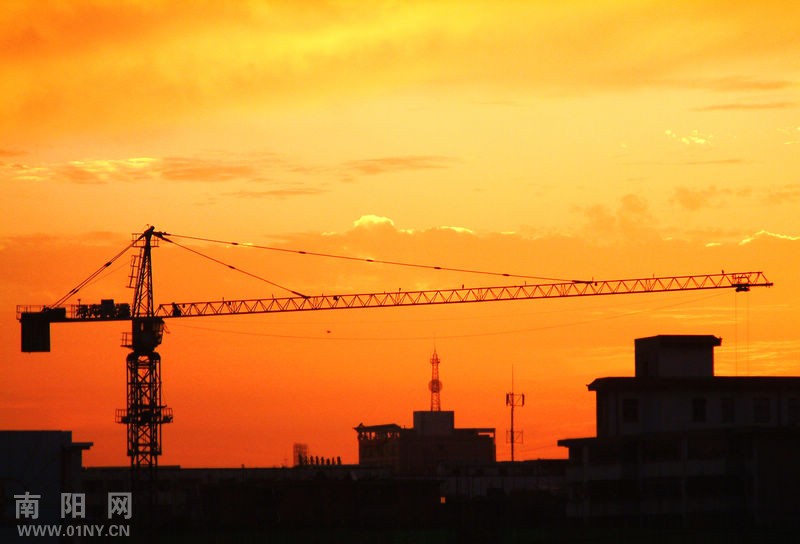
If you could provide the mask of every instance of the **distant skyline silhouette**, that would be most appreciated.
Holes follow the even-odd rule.
[[[358,456],[351,429],[378,414],[408,427],[411,411],[430,407],[430,346],[448,355],[446,406],[468,420],[505,430],[509,416],[504,400],[513,363],[517,390],[526,392],[526,407],[515,415],[526,439],[514,453],[520,459],[565,456],[556,439],[595,433],[594,407],[583,386],[598,376],[627,375],[630,339],[659,334],[713,334],[726,339],[716,355],[720,374],[798,375],[800,287],[795,280],[800,263],[797,96],[800,5],[784,2],[715,4],[706,0],[675,5],[469,2],[380,4],[366,11],[347,5],[252,2],[186,8],[167,2],[104,5],[78,0],[58,4],[15,3],[1,12],[0,171],[4,189],[0,242],[0,429],[62,429],[96,445],[84,455],[87,465],[126,465],[125,427],[115,423],[115,410],[126,405],[124,322],[54,325],[51,354],[22,354],[16,304],[52,304],[148,226],[242,244],[234,247],[194,239],[192,248],[277,284],[228,273],[219,265],[166,244],[156,250],[154,300],[173,315],[172,303],[282,297],[282,286],[304,295],[489,287],[504,283],[466,270],[582,280],[663,276],[762,269],[775,287],[744,294],[717,291],[364,310],[167,319],[162,355],[163,402],[176,416],[164,433],[162,463],[186,466],[277,466],[288,462],[295,442],[351,464]],[[99,273],[73,302],[99,312],[102,299],[131,305],[128,262],[120,261]],[[388,267],[379,260],[448,268]],[[361,259],[314,260],[310,252]],[[496,456],[509,458],[508,444],[500,440]],[[279,248],[274,252],[256,251],[246,243]]]

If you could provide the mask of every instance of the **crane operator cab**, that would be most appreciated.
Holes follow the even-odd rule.
[[[148,353],[153,351],[157,346],[161,344],[165,325],[163,319],[158,317],[142,317],[132,319],[132,342],[129,347],[134,351],[138,353]]]

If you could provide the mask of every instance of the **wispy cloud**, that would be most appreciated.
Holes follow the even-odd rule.
[[[754,103],[740,103],[731,103],[717,104],[701,107],[693,108],[693,111],[701,112],[720,111],[740,111],[761,110],[784,109],[793,109],[798,107],[798,102],[776,102]]]
[[[620,198],[615,209],[604,205],[596,205],[577,209],[584,216],[586,223],[581,233],[589,239],[594,239],[606,242],[612,242],[619,238],[647,238],[655,236],[655,219],[650,210],[648,201],[639,195],[627,194]]]
[[[327,190],[321,187],[304,187],[288,185],[287,186],[266,190],[254,191],[256,190],[247,191],[247,190],[223,193],[227,196],[248,199],[273,198],[281,199],[291,197],[316,195],[328,192]]]
[[[367,214],[362,216],[353,222],[353,228],[368,228],[378,226],[383,226],[394,227],[395,223],[390,217],[380,216],[373,214]]]
[[[744,187],[736,189],[720,188],[712,185],[704,188],[693,188],[681,186],[675,188],[672,201],[687,211],[696,211],[704,208],[717,207],[721,205],[724,198],[733,196],[738,197],[745,198],[752,195],[752,189],[748,187]]]
[[[442,156],[412,155],[410,156],[395,156],[349,161],[342,164],[342,169],[347,173],[352,173],[364,175],[373,175],[396,172],[414,170],[440,169],[450,167],[454,161],[452,158]]]
[[[649,166],[718,166],[747,164],[751,161],[742,158],[730,157],[731,158],[718,159],[696,160],[668,161],[645,161],[629,162],[623,163],[628,165]],[[648,178],[630,178],[629,181],[643,181]],[[691,143],[686,145],[692,145]]]
[[[789,241],[796,241],[800,240],[800,236],[796,236],[778,233],[774,233],[766,230],[761,230],[747,237],[739,242],[739,245],[745,245],[750,243],[757,239],[762,238],[771,238]]]
[[[685,145],[690,146],[696,145],[699,146],[705,146],[710,145],[711,141],[714,137],[712,134],[701,133],[699,130],[695,129],[686,134],[678,134],[670,129],[666,129],[664,133],[669,139],[681,142]]]
[[[765,204],[772,206],[797,202],[800,198],[800,184],[789,184],[781,186],[767,189],[765,197]]]
[[[781,79],[760,79],[752,76],[737,75],[731,76],[712,78],[702,78],[670,80],[677,86],[686,88],[701,89],[724,92],[770,91],[774,91],[792,88],[796,84],[793,81]]]
[[[470,228],[454,226],[442,226],[438,229],[452,231],[461,234],[474,234],[474,231]]]
[[[727,158],[729,159],[705,160],[692,160],[679,163],[685,165],[694,165],[698,166],[709,165],[738,165],[748,162],[741,158]]]
[[[160,175],[165,181],[212,182],[228,181],[236,179],[251,179],[257,175],[256,167],[249,163],[214,160],[202,158],[169,157],[160,161],[157,168]]]
[[[91,159],[36,165],[19,163],[11,164],[0,163],[0,171],[5,170],[6,178],[19,181],[45,181],[71,183],[83,185],[90,184],[154,182],[175,183],[225,183],[236,182],[273,183],[272,179],[295,178],[278,182],[279,189],[243,191],[234,194],[253,196],[260,194],[264,196],[318,194],[322,190],[307,185],[312,178],[315,185],[320,178],[337,177],[343,181],[351,182],[361,177],[422,170],[448,168],[457,160],[446,156],[424,155],[394,156],[346,161],[341,163],[324,165],[307,163],[270,153],[255,153],[241,156],[234,155],[174,156],[162,158],[144,157],[121,159]]]
[[[786,145],[793,145],[800,144],[800,126],[796,127],[779,129],[780,132],[789,136],[789,140],[782,142]]]
[[[678,203],[682,208],[692,211],[711,206],[714,199],[716,198],[717,194],[714,188],[703,189],[701,190],[684,187],[677,187],[674,193],[674,201]]]

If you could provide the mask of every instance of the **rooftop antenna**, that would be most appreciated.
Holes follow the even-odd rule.
[[[432,366],[432,377],[429,383],[429,389],[431,392],[431,404],[430,411],[435,412],[441,411],[440,392],[442,388],[442,383],[439,378],[438,365],[441,363],[435,348],[434,349],[430,362]]]
[[[515,431],[514,422],[514,413],[516,407],[523,407],[525,403],[525,397],[524,393],[520,394],[514,392],[514,368],[512,362],[512,383],[511,392],[506,394],[506,406],[510,406],[510,419],[511,427],[510,431],[507,431],[506,440],[511,445],[511,461],[515,462],[515,443],[523,443],[523,435],[522,431]]]

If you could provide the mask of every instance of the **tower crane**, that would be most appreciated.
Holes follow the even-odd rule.
[[[153,295],[152,249],[162,242],[173,243],[169,233],[150,228],[134,236],[131,244],[94,274],[53,305],[17,306],[17,316],[21,324],[21,348],[23,352],[50,352],[50,324],[107,321],[130,321],[131,331],[123,337],[123,346],[131,350],[127,356],[127,408],[117,410],[116,421],[127,426],[127,451],[134,473],[143,468],[154,469],[162,452],[161,434],[163,425],[173,421],[172,411],[161,402],[161,358],[155,349],[161,344],[165,320],[216,315],[230,315],[466,303],[570,297],[717,289],[733,289],[737,292],[749,291],[750,287],[768,287],[773,285],[761,271],[611,280],[571,281],[490,287],[481,287],[308,296],[304,295],[248,299],[186,302],[155,305]],[[138,248],[138,254],[133,255],[129,287],[135,288],[132,304],[103,300],[98,304],[63,304],[66,300],[132,247]]]

